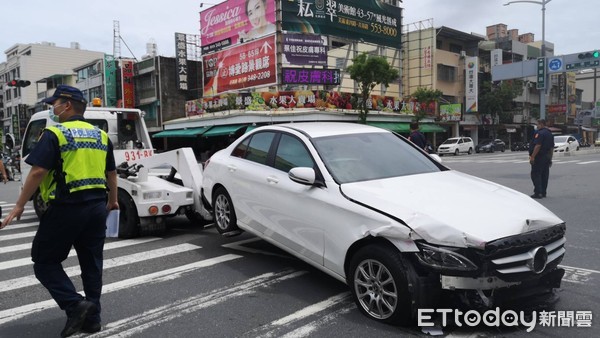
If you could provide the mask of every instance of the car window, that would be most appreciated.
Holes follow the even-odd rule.
[[[22,156],[24,157],[28,155],[38,142],[40,136],[46,126],[46,119],[41,119],[39,120],[32,120],[27,128],[26,133],[23,140],[22,151]]]
[[[460,139],[458,143],[460,144],[464,142],[463,139]]]
[[[448,139],[441,144],[456,144],[458,141],[458,139]]]
[[[245,157],[248,160],[266,165],[268,153],[273,139],[275,134],[271,132],[261,132],[255,134],[251,137]]]
[[[233,150],[231,155],[235,157],[245,158],[248,147],[251,137],[248,137],[243,141]]]
[[[339,184],[346,183],[387,178],[440,171],[439,167],[427,156],[399,137],[391,133],[359,133],[315,138],[313,142],[320,156],[330,173]]]
[[[287,134],[282,134],[277,150],[275,160],[275,168],[286,172],[295,167],[307,167],[314,168],[314,163],[310,154],[302,142],[297,138]]]

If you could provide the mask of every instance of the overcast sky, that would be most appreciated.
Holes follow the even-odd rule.
[[[126,57],[136,56],[139,60],[146,52],[146,45],[152,38],[157,44],[159,55],[174,56],[175,52],[174,32],[199,34],[199,13],[201,0],[150,1],[146,0],[112,0],[90,1],[59,0],[52,2],[37,0],[9,0],[2,3],[2,32],[0,36],[1,62],[6,60],[4,51],[17,43],[53,42],[58,46],[69,47],[71,42],[80,42],[81,48],[113,54],[113,20],[119,20],[120,34],[124,40],[121,44],[121,56]],[[510,29],[518,29],[520,34],[532,32],[537,40],[542,39],[542,5],[527,3],[519,3],[503,6],[506,0],[404,0],[402,6],[404,10],[404,24],[433,19],[434,27],[445,26],[467,32],[472,32],[484,35],[486,26],[503,23]],[[596,0],[552,0],[546,6],[546,40],[554,43],[556,55],[600,49],[600,32]]]

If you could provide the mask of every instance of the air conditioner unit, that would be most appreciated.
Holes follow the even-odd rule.
[[[460,53],[460,57],[463,58],[467,57],[466,56],[466,51],[461,51]]]

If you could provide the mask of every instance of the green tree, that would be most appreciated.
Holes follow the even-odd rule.
[[[412,95],[416,100],[419,104],[424,104],[428,105],[433,102],[439,102],[440,98],[443,96],[443,92],[439,90],[434,90],[429,88],[423,87],[419,87]],[[415,113],[415,119],[417,122],[424,118],[426,114],[426,110],[420,109]]]
[[[495,122],[497,120],[501,123],[508,123],[512,122],[512,112],[514,99],[523,93],[524,82],[521,80],[507,80],[497,84],[490,81],[484,81],[481,88],[479,96],[479,112],[483,114],[490,114],[492,119],[492,127],[496,129]]]
[[[391,67],[390,65],[384,57],[370,55],[366,53],[362,53],[353,59],[353,64],[349,66],[346,70],[350,75],[351,79],[357,81],[360,94],[362,98],[361,106],[359,112],[359,119],[361,123],[366,123],[368,111],[367,102],[370,98],[371,93],[375,86],[382,84],[387,87],[389,83],[395,80],[399,77],[399,71]]]

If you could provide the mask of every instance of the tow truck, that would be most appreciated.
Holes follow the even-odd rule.
[[[202,171],[191,148],[182,148],[157,154],[151,145],[150,137],[143,118],[144,113],[140,109],[88,107],[83,115],[89,123],[107,132],[113,145],[118,177],[118,200],[120,209],[119,230],[119,238],[131,238],[139,236],[162,234],[166,229],[166,219],[178,215],[186,215],[190,221],[202,228],[212,220],[211,214],[203,207],[200,190]],[[24,133],[21,149],[21,167],[24,178],[32,168],[25,161],[45,128],[55,124],[49,117],[49,111],[45,110],[34,114],[31,118]],[[36,214],[40,219],[47,207],[37,191],[32,198]]]

